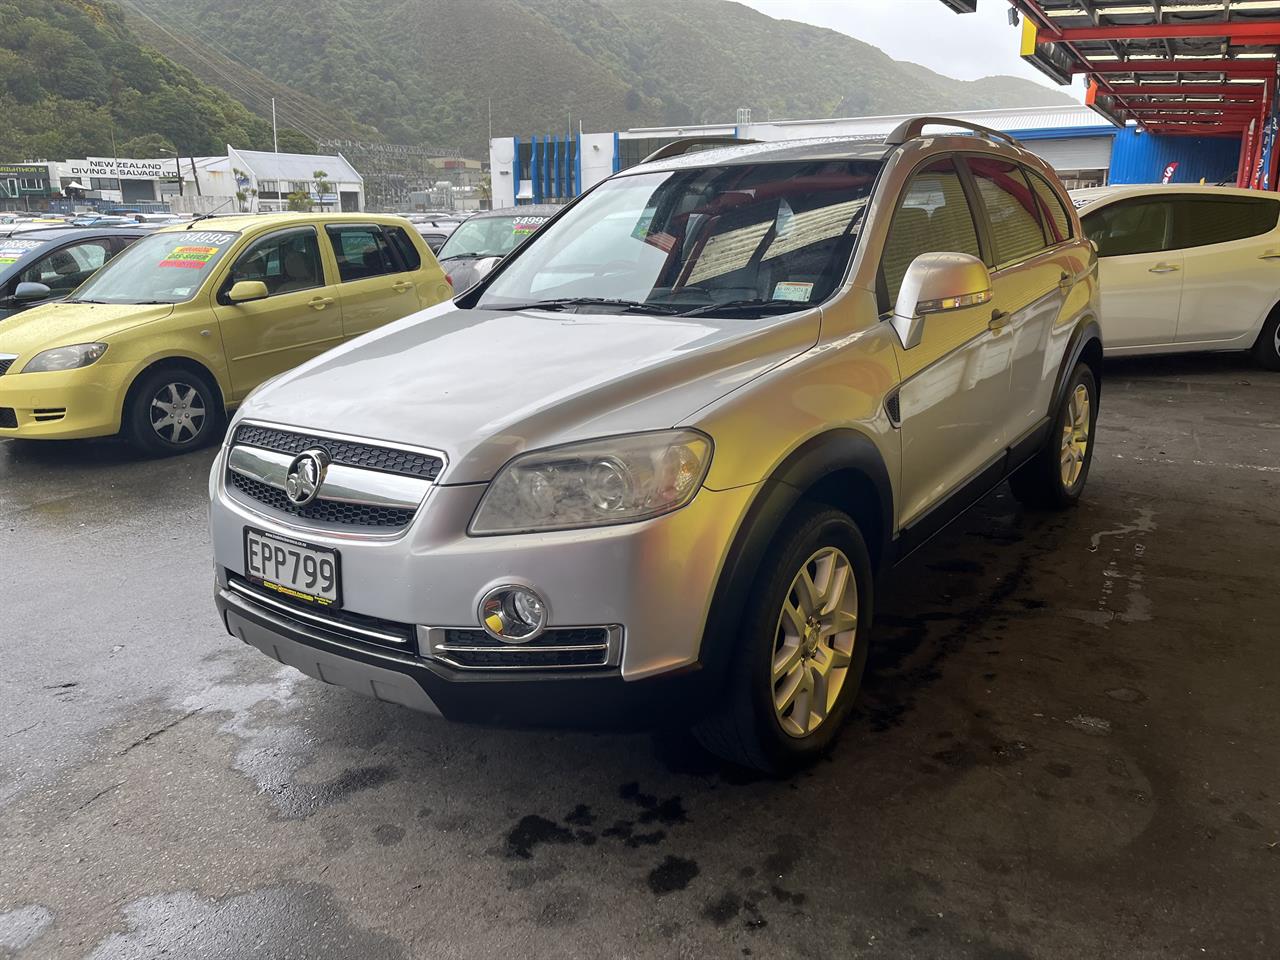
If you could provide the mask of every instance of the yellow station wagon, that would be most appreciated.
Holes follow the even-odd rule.
[[[227,413],[260,383],[349,339],[450,297],[453,289],[421,236],[402,218],[361,214],[276,214],[208,218],[146,236],[117,257],[63,301],[39,307],[0,323],[0,437],[63,439],[123,435],[145,453],[162,454],[191,450],[214,438]]]

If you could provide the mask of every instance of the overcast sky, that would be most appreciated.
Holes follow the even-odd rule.
[[[1008,20],[1009,5],[1003,0],[979,0],[977,13],[958,15],[939,0],[737,0],[774,18],[795,20],[836,30],[877,46],[895,59],[916,62],[945,75],[967,80],[998,74],[1023,77],[1082,98],[1084,89],[1061,88],[1019,58],[1020,28],[1011,27]]]

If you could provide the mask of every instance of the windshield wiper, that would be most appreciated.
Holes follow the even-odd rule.
[[[788,310],[800,310],[809,305],[802,301],[754,298],[722,302],[703,305],[678,314],[682,317],[695,317],[724,311],[735,312],[747,312],[784,307]]]
[[[66,298],[62,302],[71,303],[84,303],[106,305],[106,301],[88,299]]]
[[[494,257],[499,258],[505,257],[506,253],[494,252],[476,251],[478,252],[469,252],[452,254],[442,259],[440,262],[444,262],[448,260],[463,258],[482,259]]]
[[[613,298],[586,297],[552,299],[491,307],[489,309],[508,311],[516,311],[528,309],[559,310],[574,306],[600,306],[620,308],[622,312],[628,312],[671,315],[680,315],[680,308],[668,305]]]

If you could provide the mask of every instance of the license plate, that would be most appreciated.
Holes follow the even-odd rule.
[[[339,553],[335,550],[309,545],[298,541],[246,527],[244,533],[246,578],[266,589],[296,600],[326,607],[339,607],[341,599]]]

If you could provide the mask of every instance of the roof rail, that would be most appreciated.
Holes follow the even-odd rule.
[[[716,135],[710,135],[678,139],[659,148],[643,159],[641,164],[683,155],[698,147],[710,147],[749,144],[761,142],[753,139],[741,139],[734,136]]]
[[[951,118],[934,116],[921,116],[908,119],[902,123],[889,134],[885,141],[888,146],[899,146],[922,135],[924,127],[931,124],[957,127],[981,135],[1001,140],[1015,146],[1022,146],[1018,140],[1005,132],[968,122]]]

